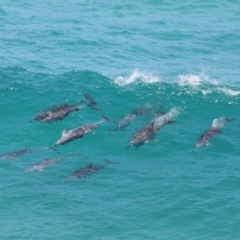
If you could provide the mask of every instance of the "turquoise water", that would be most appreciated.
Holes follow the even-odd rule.
[[[142,1],[135,3],[112,1],[102,3],[95,1],[73,1],[43,2],[4,1],[0,6],[0,46],[1,146],[0,155],[25,148],[41,150],[15,158],[17,159],[0,159],[0,239],[218,239],[239,239],[240,201],[239,120],[240,86],[238,77],[240,49],[239,14],[239,1],[157,1]],[[71,113],[61,121],[41,124],[32,120],[37,113],[57,104],[71,103],[75,104],[84,99],[84,93],[90,93],[101,107],[100,111],[86,106],[79,111]],[[172,112],[171,119],[177,123],[164,126],[148,143],[137,148],[127,147],[133,135],[152,122],[157,111]],[[100,124],[95,130],[81,138],[57,147],[59,153],[45,148],[52,145],[60,138],[63,128],[68,131],[81,125],[100,121],[103,114],[113,121]],[[195,150],[195,145],[202,133],[208,129],[214,120],[223,116],[238,119],[225,124],[221,133],[213,137],[208,145]],[[71,173],[91,163],[95,165],[102,164],[105,158],[120,164],[110,164],[96,173],[81,179],[66,180]],[[137,117],[131,124],[121,131],[114,131],[116,121],[142,106],[152,107],[152,111]],[[60,162],[46,168],[42,171],[24,172],[25,168],[48,158],[63,158]]]

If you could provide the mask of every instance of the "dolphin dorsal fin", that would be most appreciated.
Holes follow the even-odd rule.
[[[153,121],[150,126],[151,129],[154,128],[154,123],[156,122]]]
[[[65,136],[67,133],[65,128],[62,132],[62,136]]]

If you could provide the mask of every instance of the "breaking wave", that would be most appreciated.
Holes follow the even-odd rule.
[[[177,76],[177,81],[175,82],[179,88],[187,94],[192,95],[200,93],[203,95],[207,95],[215,93],[223,94],[227,96],[235,97],[240,95],[240,89],[225,83],[224,82],[210,77],[204,72],[199,73],[189,74],[182,74]],[[168,81],[163,81],[160,77],[155,75],[151,73],[146,73],[138,70],[134,70],[128,75],[122,76],[118,76],[114,79],[114,83],[120,86],[124,86],[141,83],[148,84],[157,84],[161,83],[160,89]],[[169,84],[173,86],[172,83]]]
[[[122,86],[138,82],[149,83],[155,83],[160,82],[160,78],[151,74],[138,71],[139,70],[134,70],[130,75],[126,76],[118,76],[114,81],[116,85]]]
[[[208,75],[207,76],[204,72],[199,74],[195,74],[179,75],[178,78],[179,79],[178,84],[180,86],[185,86],[198,87],[205,84],[208,84],[217,86],[221,84],[221,82],[214,79],[210,79]]]
[[[218,93],[233,97],[236,96],[240,95],[240,90],[237,89],[237,88],[230,85],[224,83],[224,82],[214,79],[211,78],[203,72],[204,73],[196,74],[192,74],[180,75],[179,74],[177,83],[179,87],[184,88],[190,95],[201,92],[204,95],[206,95],[214,93]]]

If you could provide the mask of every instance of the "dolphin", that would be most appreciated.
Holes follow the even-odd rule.
[[[62,131],[62,135],[60,139],[54,144],[54,146],[61,145],[65,144],[78,138],[80,138],[84,136],[86,134],[90,132],[95,129],[98,125],[105,121],[109,121],[106,117],[102,115],[102,120],[95,123],[83,125],[84,126],[80,126],[67,132],[65,129]]]
[[[54,121],[61,120],[66,117],[69,113],[73,111],[77,111],[81,109],[83,107],[81,106],[77,106],[73,104],[59,104],[61,105],[57,105],[53,106],[47,110],[39,113],[35,116],[33,120],[40,121],[41,123]]]
[[[145,112],[150,110],[152,108],[148,107],[142,107],[138,108],[132,111],[124,117],[117,122],[117,126],[116,126],[115,130],[121,130],[125,128],[130,125],[133,120],[138,116],[143,114]]]
[[[25,168],[24,172],[35,171],[41,171],[45,168],[49,166],[57,163],[61,161],[61,158],[54,158],[50,159],[46,159],[40,162],[30,166],[26,168]]]
[[[136,133],[132,138],[128,146],[129,148],[132,144],[133,145],[136,147],[138,147],[144,143],[146,143],[152,138],[155,133],[161,129],[164,125],[168,124],[172,124],[176,122],[176,121],[169,120],[170,116],[171,118],[174,113],[175,115],[175,111],[174,109],[166,113],[164,112],[157,113],[157,116],[152,120],[151,124],[146,127],[142,130]]]
[[[3,159],[15,159],[19,157],[28,153],[30,153],[38,151],[37,149],[29,150],[31,149],[24,148],[26,149],[22,149],[18,150],[8,153],[0,155],[0,158]]]
[[[77,156],[75,155],[79,156],[81,154],[70,154],[66,156],[61,158],[50,158],[44,159],[44,160],[30,166],[24,169],[24,172],[35,171],[41,171],[45,168],[49,166],[53,165],[61,161],[66,158],[70,157],[71,156]]]
[[[46,147],[39,149],[26,149],[28,148],[18,150],[8,153],[0,155],[0,159],[15,159],[19,157],[29,153],[33,153],[43,149],[48,149],[53,150],[58,152],[58,150],[53,147],[44,148]]]
[[[91,164],[89,164],[86,166],[75,171],[71,174],[70,175],[68,178],[75,178],[73,179],[79,178],[77,179],[83,178],[87,176],[91,175],[97,172],[105,167],[109,164],[112,163],[112,164],[116,164],[117,163],[108,160],[104,160],[104,163],[100,164],[95,166]]]
[[[211,138],[216,135],[220,133],[221,133],[222,129],[226,123],[230,121],[234,120],[236,119],[229,119],[224,116],[218,119],[214,119],[212,124],[210,128],[201,135],[199,139],[195,145],[195,149],[196,147],[197,149],[203,146],[208,144],[210,139]]]
[[[135,134],[132,138],[129,143],[128,148],[132,145],[136,147],[138,147],[144,143],[147,143],[150,139],[158,130],[159,129],[154,126],[154,122],[151,123],[151,124],[147,126],[143,129]]]
[[[125,128],[130,125],[133,120],[138,116],[133,113],[130,113],[128,114],[117,122],[117,126],[116,126],[115,130],[121,130]]]

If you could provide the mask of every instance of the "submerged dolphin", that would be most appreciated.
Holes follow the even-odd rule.
[[[28,153],[32,153],[38,151],[38,149],[32,149],[32,150],[25,148],[26,149],[22,149],[8,153],[0,155],[0,158],[3,159],[15,159],[19,157]]]
[[[62,131],[62,135],[60,139],[54,144],[54,146],[61,145],[62,145],[69,142],[82,137],[89,132],[93,130],[100,124],[105,121],[110,121],[104,116],[102,116],[102,120],[98,122],[90,124],[88,124],[78,127],[67,132],[65,129]]]
[[[61,158],[51,158],[45,159],[42,161],[32,165],[24,169],[24,172],[35,171],[41,171],[45,168],[49,166],[53,165],[61,161],[66,158],[71,157],[69,156],[74,156],[78,155],[78,156],[81,154],[70,154],[66,156]]]
[[[71,174],[70,175],[68,178],[82,178],[93,174],[94,173],[98,172],[101,169],[105,167],[109,164],[112,163],[112,164],[116,164],[117,163],[108,160],[104,160],[105,162],[101,164],[95,166],[91,164],[88,165],[75,171]]]
[[[45,148],[33,149],[26,149],[28,148],[22,149],[8,153],[0,155],[0,159],[15,159],[19,157],[29,153],[33,153],[41,150],[48,149],[55,151],[59,152],[58,151],[56,148],[52,147],[43,147]]]
[[[118,122],[115,130],[121,130],[125,128],[130,125],[130,123],[138,116],[133,113],[130,113],[128,114],[120,120]]]
[[[40,121],[41,123],[53,121],[61,120],[66,117],[69,113],[73,111],[77,111],[81,109],[83,107],[81,106],[77,106],[73,104],[61,104],[52,107],[45,111],[39,113],[35,116],[33,120]]]
[[[234,120],[236,119],[229,119],[224,116],[218,119],[214,119],[212,124],[210,128],[201,135],[198,141],[195,145],[195,148],[199,148],[203,146],[204,145],[208,144],[210,139],[211,138],[216,135],[220,133],[221,133],[222,129],[226,123],[230,121]]]
[[[26,170],[23,171],[27,172],[32,171],[41,171],[45,168],[49,166],[57,163],[61,161],[61,158],[53,158],[51,159],[46,159],[40,162],[30,166],[24,169]]]
[[[152,108],[148,107],[141,107],[132,111],[120,120],[117,123],[116,129],[114,130],[121,130],[125,128],[130,125],[133,120],[138,116],[143,114],[145,112],[150,110]]]

